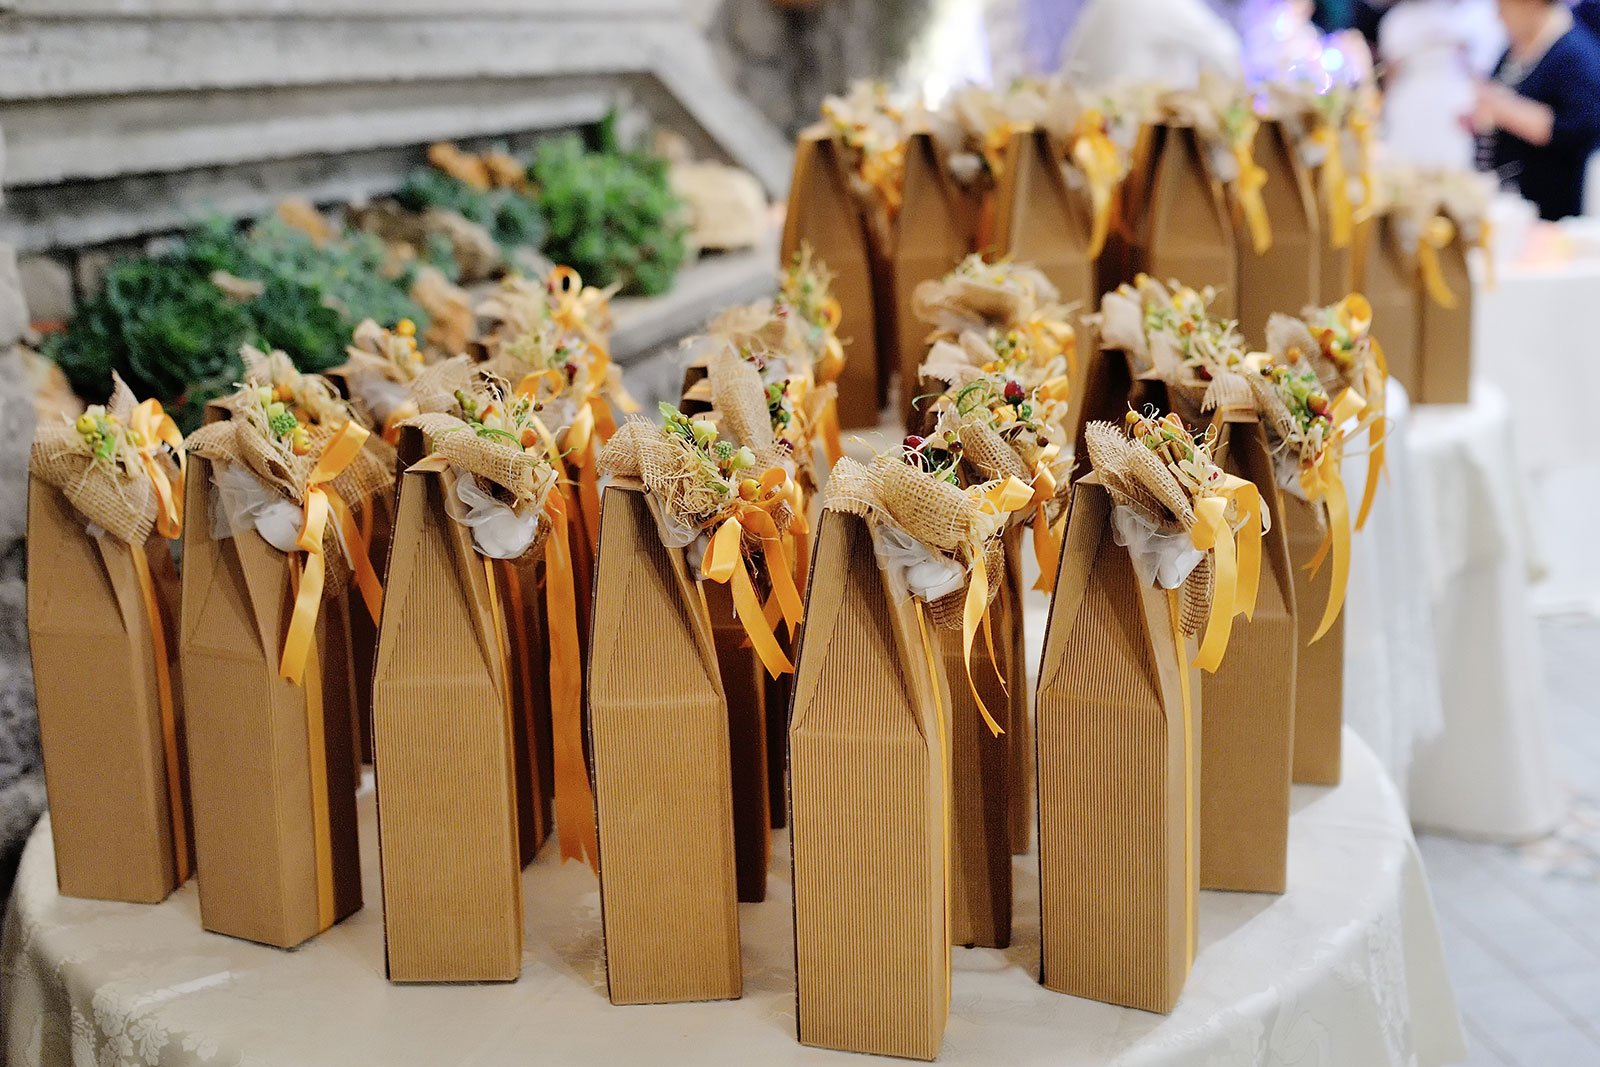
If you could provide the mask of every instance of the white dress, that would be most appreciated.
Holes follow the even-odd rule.
[[[1486,76],[1504,49],[1504,35],[1497,18],[1493,0],[1403,0],[1393,6],[1380,25],[1379,56],[1386,69],[1383,135],[1388,156],[1397,161],[1430,168],[1472,169],[1476,158],[1475,141],[1463,121],[1473,112],[1476,82]]]
[[[1202,0],[1088,0],[1063,50],[1061,71],[1096,89],[1126,83],[1157,82],[1176,87],[1191,87],[1198,83],[1201,70],[1210,69],[1223,75],[1242,75],[1242,44],[1236,31]]]

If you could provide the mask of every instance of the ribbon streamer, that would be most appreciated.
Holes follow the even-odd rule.
[[[186,474],[186,456],[183,437],[172,418],[165,413],[158,400],[148,399],[136,406],[130,421],[130,427],[138,436],[137,450],[144,470],[158,498],[157,529],[162,537],[176,539],[182,534],[184,485]],[[158,444],[166,444],[175,456],[179,472],[176,482],[172,482],[157,460]]]
[[[1252,145],[1259,124],[1253,120],[1247,124],[1246,130],[1229,146],[1239,173],[1231,185],[1243,212],[1251,234],[1253,248],[1256,255],[1264,255],[1272,246],[1272,231],[1262,191],[1268,180],[1267,171],[1253,159]]]
[[[1431,298],[1442,307],[1453,310],[1458,306],[1457,298],[1444,279],[1439,254],[1455,240],[1456,228],[1451,219],[1437,214],[1422,228],[1417,249],[1417,265],[1425,288]]]
[[[1349,191],[1349,179],[1337,129],[1327,124],[1319,124],[1310,135],[1310,140],[1322,150],[1321,185],[1327,199],[1330,244],[1340,250],[1349,247],[1354,233],[1354,210]]]
[[[1181,624],[1181,608],[1177,589],[1167,593],[1168,611],[1177,659],[1182,709],[1184,786],[1184,862],[1186,953],[1187,963],[1192,966],[1197,951],[1198,897],[1195,881],[1194,787],[1193,774],[1194,717],[1191,681],[1188,668],[1184,665],[1186,644]]]
[[[565,487],[560,487],[546,499],[546,513],[551,523],[551,534],[546,544],[546,604],[549,617],[550,683],[554,757],[556,819],[562,858],[586,861],[598,875],[598,860],[594,799],[583,751],[583,712],[582,663],[568,516],[572,506]]]
[[[922,602],[913,601],[921,643],[927,667],[930,691],[933,697],[936,729],[940,747],[940,760],[945,791],[944,854],[947,858],[945,865],[945,896],[947,901],[952,898],[953,869],[948,857],[952,857],[953,781],[953,761],[948,729],[942,698],[938,667],[928,629]],[[950,940],[951,908],[945,907],[946,942]],[[950,984],[951,954],[945,952],[947,989]]]
[[[129,545],[130,553],[150,628],[158,703],[161,721],[165,773],[172,828],[173,844],[177,881],[180,885],[188,880],[191,870],[188,844],[187,815],[183,802],[181,781],[182,767],[177,744],[176,714],[165,629],[144,545]]]
[[[971,667],[972,651],[979,626],[987,614],[989,603],[989,578],[982,547],[971,551],[972,572],[963,606],[962,628],[963,654],[969,688],[980,714],[994,737],[1001,736],[1005,732],[988,710],[977,690]],[[1034,489],[1016,477],[1010,477],[1005,481],[992,484],[980,496],[980,506],[987,516],[1004,516],[1020,510],[1033,500]]]
[[[1113,194],[1121,173],[1116,146],[1107,134],[1105,116],[1098,109],[1087,109],[1080,116],[1072,133],[1071,159],[1083,174],[1089,190],[1092,210],[1092,228],[1087,254],[1090,259],[1097,259],[1103,251],[1109,232]]]
[[[1301,487],[1308,501],[1325,501],[1328,514],[1328,531],[1323,543],[1308,567],[1314,574],[1331,551],[1333,564],[1329,596],[1319,626],[1310,641],[1315,642],[1327,633],[1341,612],[1348,582],[1351,528],[1346,493],[1340,470],[1342,455],[1342,425],[1363,410],[1364,400],[1348,388],[1337,399],[1330,414],[1335,436],[1324,448],[1313,463],[1301,472]]]

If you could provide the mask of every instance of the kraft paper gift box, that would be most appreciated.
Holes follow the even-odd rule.
[[[1135,219],[1136,268],[1160,280],[1177,278],[1196,288],[1211,286],[1217,291],[1212,313],[1225,319],[1238,316],[1239,260],[1231,212],[1220,183],[1209,164],[1208,147],[1193,126],[1163,125],[1155,127],[1151,135],[1143,202],[1128,205]]]
[[[1006,580],[994,614],[997,646],[1007,658],[1003,661],[1008,684],[1011,722],[1005,736],[1008,743],[1009,835],[1012,855],[1024,855],[1030,850],[1034,819],[1033,803],[1034,783],[1033,705],[1028,674],[1028,655],[1025,634],[1025,596],[1022,578],[1022,529],[1017,527],[1007,533],[1004,547],[1007,561]]]
[[[160,503],[150,472],[181,494],[183,483],[152,432],[148,438],[150,468],[133,469],[92,458],[91,446],[72,423],[42,426],[33,445],[29,483],[27,621],[58,887],[64,896],[149,903],[162,901],[191,874],[193,850],[183,754],[183,708],[176,687],[176,573],[165,537],[156,533]],[[120,379],[106,417],[116,418],[113,436],[135,425],[135,403]],[[171,425],[149,401],[137,424],[146,432],[152,423]],[[182,514],[163,517],[162,534],[176,536]],[[169,438],[182,448],[173,426]]]
[[[950,687],[928,623],[883,559],[867,519],[831,510],[822,519],[808,597],[808,620],[801,634],[789,736],[798,1035],[804,1045],[931,1060],[938,1054],[948,1013],[951,953],[949,727]]]
[[[920,283],[945,276],[973,249],[976,214],[972,195],[964,192],[941,158],[939,146],[927,132],[911,133],[906,145],[901,207],[896,217],[889,261],[893,300],[888,312],[894,338],[895,369],[900,381],[899,395],[901,420],[910,427],[915,419],[914,400],[927,390],[922,387],[919,370],[927,351],[929,327],[914,312],[914,292]]]
[[[1087,194],[1068,188],[1054,140],[1047,130],[1035,128],[1014,133],[1008,146],[996,198],[997,206],[993,250],[983,250],[995,257],[1035,266],[1059,289],[1063,303],[1083,309],[1094,308],[1101,290],[1098,277],[1098,256],[1092,247],[1094,216]]]
[[[1264,538],[1258,590],[1253,616],[1234,620],[1227,656],[1215,672],[1204,674],[1201,691],[1205,717],[1201,727],[1201,887],[1211,889],[1282,893],[1285,887],[1296,708],[1297,656],[1300,646],[1293,573],[1273,459],[1264,428],[1254,414],[1229,411],[1218,420],[1217,454],[1225,471],[1254,483],[1272,519]]]
[[[1093,472],[1076,482],[1040,670],[1037,717],[1042,983],[1055,991],[1163,1013],[1175,1006],[1193,959],[1198,876],[1198,741],[1201,682],[1189,666],[1191,647],[1176,640],[1170,595],[1139,580],[1129,553],[1113,541],[1111,497]]]
[[[202,923],[205,929],[285,948],[294,947],[358,910],[362,904],[356,824],[355,771],[349,709],[331,704],[324,689],[329,601],[319,611],[300,684],[280,676],[286,638],[291,630],[299,552],[280,552],[250,525],[233,526],[214,481],[214,467],[223,463],[242,479],[259,477],[226,439],[224,418],[191,436],[186,504],[180,661],[182,670]]]
[[[1321,608],[1328,600],[1332,568],[1325,563],[1314,576],[1306,567],[1322,546],[1326,521],[1326,505],[1309,503],[1287,492],[1281,494],[1283,523],[1292,566],[1300,645],[1297,660],[1293,779],[1297,783],[1336,785],[1341,780],[1345,636],[1342,612],[1320,640],[1312,641],[1320,621]]]
[[[603,500],[588,679],[589,718],[599,839],[601,900],[609,996],[614,1004],[640,1004],[738,998],[742,992],[728,716],[710,618],[682,549],[665,546],[652,499],[638,482],[619,479],[606,488]]]
[[[1425,233],[1417,254],[1422,281],[1417,299],[1420,319],[1420,342],[1416,357],[1419,371],[1411,399],[1418,404],[1464,404],[1470,401],[1473,332],[1472,325],[1474,295],[1466,245],[1457,226],[1451,226],[1454,231],[1448,241],[1438,241],[1435,235]]]
[[[837,333],[849,346],[850,355],[838,380],[838,414],[841,427],[852,428],[877,426],[886,395],[878,336],[882,329],[875,295],[882,286],[883,271],[851,183],[842,143],[820,126],[802,133],[796,143],[795,165],[781,244],[780,262],[789,263],[804,245],[810,247],[813,257],[833,274],[832,290],[842,309]]]
[[[1419,400],[1421,389],[1421,366],[1422,295],[1417,284],[1418,271],[1414,249],[1408,250],[1401,241],[1395,216],[1391,213],[1363,223],[1360,239],[1362,275],[1354,289],[1366,294],[1371,305],[1374,327],[1382,341],[1390,375],[1400,382],[1414,402]]]
[[[1268,318],[1275,312],[1295,312],[1320,302],[1321,226],[1310,175],[1281,123],[1263,121],[1255,137],[1253,158],[1266,177],[1260,192],[1270,229],[1264,227],[1265,248],[1253,242],[1251,229],[1236,200],[1234,206],[1238,254],[1237,316],[1241,330],[1248,338],[1263,338]],[[1171,277],[1189,279],[1180,273]]]
[[[707,603],[723,694],[727,708],[730,774],[738,895],[740,903],[758,903],[765,900],[771,848],[771,831],[765,671],[735,613],[732,592],[726,585],[704,581],[699,584]]]

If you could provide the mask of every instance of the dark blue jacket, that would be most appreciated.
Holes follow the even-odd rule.
[[[1515,182],[1524,197],[1536,205],[1543,219],[1554,220],[1582,213],[1585,171],[1589,156],[1600,147],[1600,39],[1581,26],[1575,26],[1555,42],[1541,60],[1513,88],[1523,96],[1548,105],[1554,112],[1554,128],[1549,145],[1535,146],[1501,129],[1493,135],[1493,164],[1501,176]],[[1497,78],[1509,59],[1509,52],[1495,69]]]
[[[1600,35],[1600,0],[1582,0],[1574,6],[1573,13],[1578,24],[1585,26],[1595,34]]]

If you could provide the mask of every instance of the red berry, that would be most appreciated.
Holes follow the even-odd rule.
[[[919,450],[925,442],[924,438],[915,434],[906,436],[904,441],[904,445],[907,450],[914,451]]]
[[[1211,381],[1213,377],[1212,373],[1205,365],[1201,364],[1196,366],[1196,376],[1203,381]]]
[[[1013,380],[1006,382],[1003,392],[1003,397],[1008,404],[1020,404],[1026,397],[1026,393],[1020,383]]]

